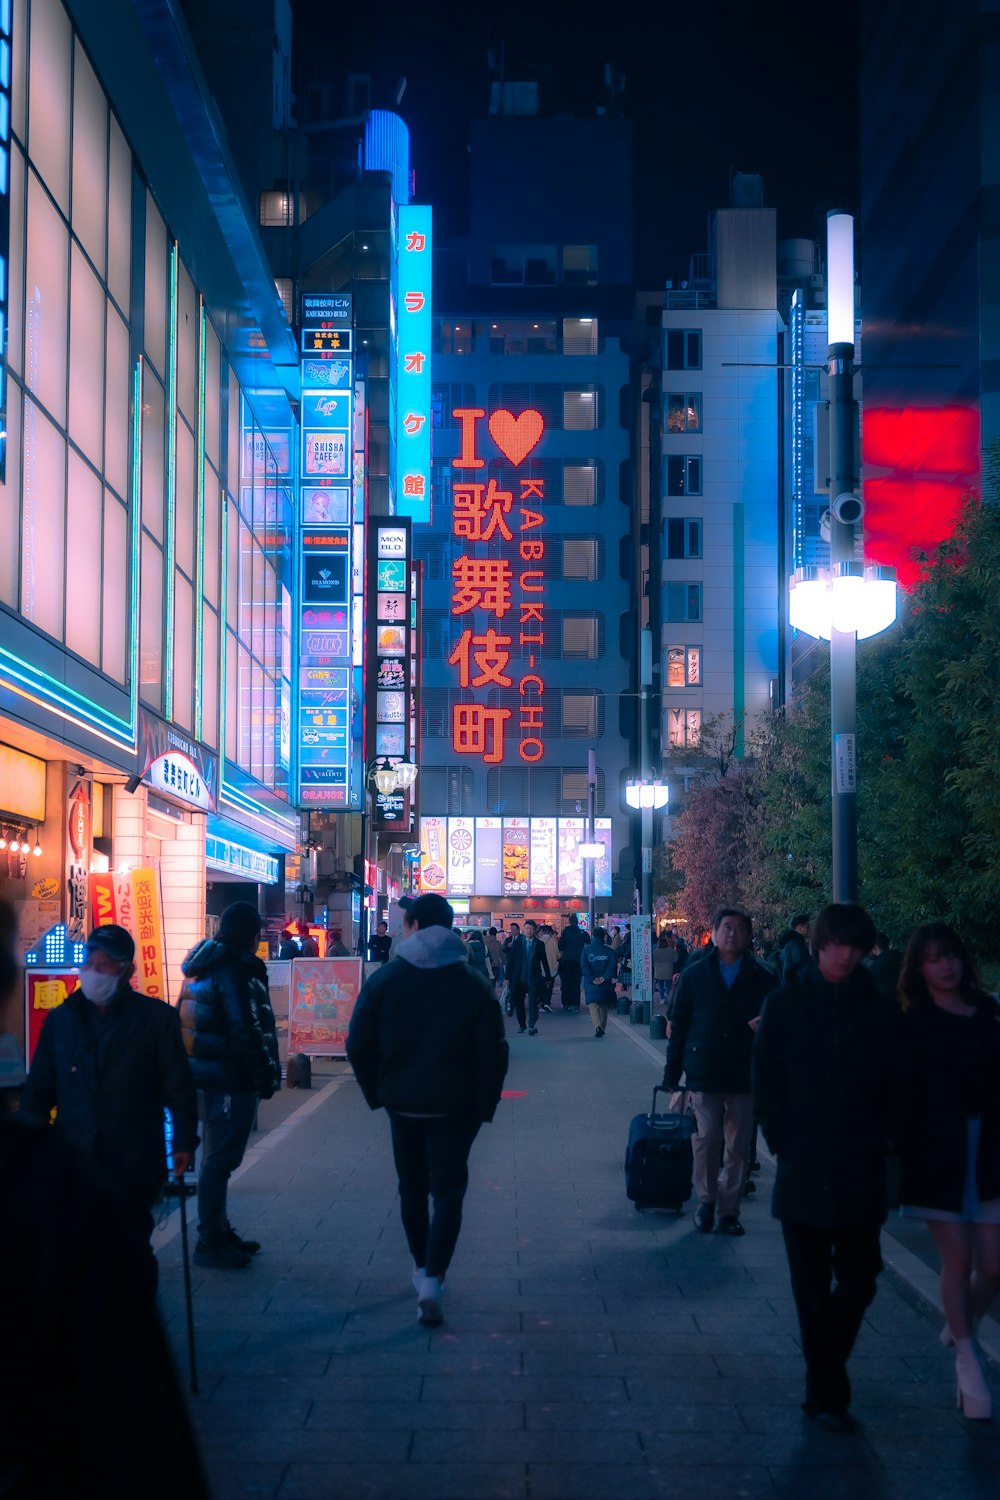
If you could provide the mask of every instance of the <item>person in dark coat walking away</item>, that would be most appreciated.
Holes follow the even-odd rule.
[[[819,913],[812,931],[813,961],[767,998],[754,1049],[755,1106],[761,1129],[778,1162],[772,1212],[781,1221],[806,1366],[805,1415],[836,1431],[853,1431],[847,1363],[867,1307],[874,1298],[881,1266],[880,1229],[887,1213],[886,1155],[891,1051],[898,1031],[898,1008],[879,995],[861,962],[875,936],[869,913],[854,904],[832,904]]]
[[[664,1087],[676,1092],[683,1073],[698,1126],[693,1140],[695,1189],[699,1202],[694,1225],[705,1235],[714,1229],[718,1202],[718,1232],[738,1237],[745,1233],[740,1217],[740,1207],[749,1166],[753,1125],[751,1067],[754,1033],[766,995],[776,984],[775,976],[752,957],[752,925],[750,917],[740,909],[722,908],[712,920],[713,952],[685,968],[672,999]]]
[[[308,923],[300,918],[297,923],[297,929],[299,945],[299,957],[306,958],[319,958],[319,946],[317,940],[310,932]]]
[[[242,1239],[230,1225],[227,1215],[228,1179],[242,1161],[260,1099],[270,1098],[280,1087],[281,1076],[274,1017],[269,1000],[267,969],[255,952],[262,921],[254,906],[237,901],[223,911],[216,939],[207,939],[196,945],[181,964],[185,979],[180,999],[182,1033],[198,1095],[198,1108],[204,1140],[198,1183],[199,1236],[193,1258],[200,1265],[220,1269],[243,1268],[260,1248],[259,1241]]]
[[[539,1009],[543,1001],[547,1001],[548,982],[551,977],[544,941],[539,937],[536,922],[526,919],[523,936],[512,944],[507,956],[506,970],[508,979],[510,1000],[517,1020],[519,1034],[524,1034],[526,1027],[525,1000],[527,996],[527,1029],[529,1035],[536,1035]]]
[[[617,955],[609,943],[606,929],[596,925],[592,940],[584,950],[582,957],[582,971],[584,994],[595,1029],[595,1040],[605,1037],[609,1007],[615,993],[614,982],[617,967]]]
[[[473,931],[468,934],[466,947],[467,951],[467,961],[472,969],[484,979],[487,984],[492,984],[492,977],[489,966],[487,951],[482,935],[478,932]]]
[[[677,949],[671,932],[667,929],[660,936],[652,953],[653,978],[661,1001],[666,1000],[670,990],[677,957]]]
[[[498,938],[497,929],[492,926],[488,930],[484,941],[487,954],[492,970],[494,984],[498,987],[502,985],[505,975],[503,951]]]
[[[560,957],[558,973],[560,980],[561,1001],[563,1009],[572,1013],[578,1012],[580,1007],[580,995],[582,954],[588,942],[588,936],[580,929],[577,915],[574,911],[559,937],[558,944]]]
[[[388,1110],[404,1232],[413,1258],[412,1281],[418,1297],[418,1322],[434,1326],[443,1322],[442,1286],[456,1247],[468,1181],[468,1156],[481,1125],[492,1120],[499,1101],[509,1059],[503,1017],[488,984],[470,968],[461,938],[452,930],[453,908],[442,896],[430,893],[417,898],[404,919],[404,937],[393,960],[366,981],[353,1012],[346,1053],[370,1108]]]
[[[66,1132],[22,1112],[0,1112],[0,1285],[5,1288],[3,1319],[5,1374],[0,1414],[0,1494],[7,1500],[42,1500],[63,1496],[89,1500],[210,1500],[190,1421],[157,1311],[148,1269],[149,1249],[136,1241],[134,1214],[89,1151],[85,1154]],[[0,902],[0,1033],[19,986],[14,917],[11,908]]]
[[[903,961],[903,954],[897,949],[891,947],[890,941],[886,933],[878,932],[871,954],[865,959],[865,964],[876,986],[883,995],[892,1000],[897,999],[899,982]]]
[[[989,1310],[1000,1291],[1000,1006],[993,996],[984,992],[968,951],[957,934],[942,921],[917,927],[908,944],[899,981],[903,1014],[894,1080],[893,1140],[900,1154],[902,1216],[924,1220],[937,1248],[941,1264],[941,1297],[947,1323],[941,1339],[955,1347],[959,1404],[968,1418],[989,1419],[993,1408],[975,1339],[977,1323]]]
[[[197,1142],[196,1100],[175,1010],[164,1001],[135,992],[130,982],[135,971],[133,938],[123,927],[111,924],[96,928],[87,940],[79,988],[45,1018],[20,1104],[24,1114],[46,1123],[53,1108],[57,1110],[57,1129],[86,1153],[121,1195],[139,1244],[144,1244],[152,1287],[156,1287],[156,1260],[149,1245],[154,1205],[160,1197],[167,1172],[163,1109],[170,1109],[174,1134],[173,1175],[180,1179],[190,1165]]]

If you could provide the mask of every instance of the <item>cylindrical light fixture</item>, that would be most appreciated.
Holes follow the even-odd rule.
[[[34,857],[40,857],[43,852],[40,842],[37,835],[37,829],[32,832],[35,839],[34,846],[32,852]]]
[[[840,344],[853,346],[855,337],[854,240],[854,225],[852,215],[832,210],[827,216],[827,278],[828,344],[832,346]]]
[[[578,844],[578,852],[582,858],[599,859],[604,855],[605,849],[605,845],[600,842],[585,842]]]

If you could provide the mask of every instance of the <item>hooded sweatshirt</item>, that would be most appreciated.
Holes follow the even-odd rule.
[[[369,1107],[413,1115],[466,1117],[480,1122],[491,1121],[499,1100],[509,1058],[502,1015],[490,986],[470,968],[462,939],[452,929],[435,926],[418,930],[399,944],[394,957],[366,981],[353,1012],[347,1043],[347,1054]]]

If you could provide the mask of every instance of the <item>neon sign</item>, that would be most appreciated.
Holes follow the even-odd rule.
[[[431,429],[431,359],[432,212],[430,206],[400,205],[398,210],[397,251],[396,407],[397,513],[421,522],[430,521]]]
[[[544,680],[538,667],[544,645],[544,503],[544,480],[515,474],[505,489],[495,477],[485,482],[456,479],[452,487],[452,534],[466,544],[464,552],[453,561],[451,612],[454,617],[470,617],[448,661],[457,671],[459,688],[473,692],[518,689],[517,731],[519,758],[531,764],[544,757]],[[453,705],[452,746],[456,754],[475,755],[488,765],[502,763],[513,709],[475,700]],[[487,427],[494,445],[515,470],[528,458],[543,436],[544,420],[536,410],[528,409],[516,415],[503,409],[492,412]],[[486,462],[477,451],[477,425],[486,414],[482,408],[457,408],[452,413],[460,425],[461,449],[452,466],[469,472],[484,468]],[[490,544],[490,555],[483,555],[484,544]]]

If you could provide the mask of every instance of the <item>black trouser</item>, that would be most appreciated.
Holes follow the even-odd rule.
[[[540,998],[539,982],[528,986],[518,983],[511,987],[510,997],[518,1023],[522,1027],[526,1025],[525,1006],[525,999],[526,993],[528,1002],[527,1019],[527,1025],[533,1029],[537,1024]]]
[[[879,1225],[824,1227],[781,1221],[806,1363],[806,1400],[821,1411],[845,1412],[852,1397],[846,1366],[866,1310],[876,1295],[878,1273],[882,1268]]]
[[[561,1001],[563,1009],[571,1010],[580,1008],[581,964],[568,963],[564,960],[560,963],[559,972],[561,988]]]
[[[461,1226],[463,1200],[468,1183],[468,1155],[480,1126],[477,1120],[459,1116],[423,1118],[390,1113],[391,1137],[399,1188],[402,1223],[415,1267],[425,1269],[428,1276],[443,1278],[452,1258]],[[433,1201],[433,1217],[428,1212],[428,1194]]]

